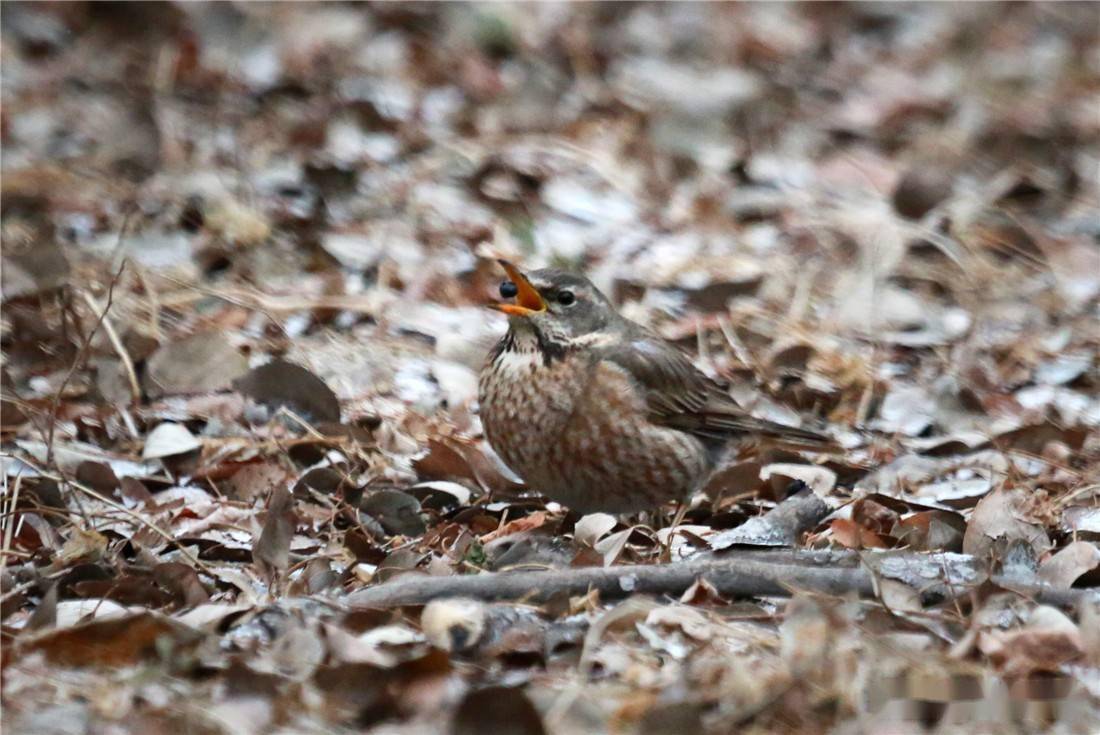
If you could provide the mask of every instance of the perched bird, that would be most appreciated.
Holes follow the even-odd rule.
[[[556,269],[541,269],[525,275],[509,262],[499,261],[510,279],[500,286],[501,298],[516,300],[491,306],[509,316],[509,329],[491,353],[479,380],[480,413],[487,439],[506,464],[532,488],[580,513],[600,511],[622,513],[654,509],[666,501],[686,499],[710,474],[729,440],[738,436],[765,436],[818,443],[828,440],[820,434],[755,418],[743,411],[717,383],[697,369],[685,354],[651,331],[621,316],[610,302],[587,278]]]

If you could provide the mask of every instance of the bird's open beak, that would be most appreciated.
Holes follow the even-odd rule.
[[[515,304],[502,303],[488,305],[492,308],[512,316],[526,316],[547,310],[547,303],[526,277],[511,263],[502,259],[497,261],[506,272],[510,280],[516,285],[517,291]]]

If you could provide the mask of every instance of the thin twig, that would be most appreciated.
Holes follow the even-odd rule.
[[[103,503],[112,509],[121,513],[141,525],[148,528],[180,551],[183,556],[195,565],[199,569],[211,576],[216,576],[210,568],[196,556],[192,555],[178,540],[155,524],[141,516],[140,514],[109,498],[89,487],[73,479],[51,475],[45,469],[36,467],[34,463],[24,459],[22,460],[36,469],[42,476],[64,482],[86,495]]]
[[[85,337],[78,353],[58,389],[51,404],[50,417],[46,442],[47,448],[46,465],[51,466],[53,459],[53,450],[55,433],[62,397],[66,388],[76,371],[85,361],[95,335],[104,321],[113,301],[114,290],[126,266],[127,261],[123,260],[108,287],[106,302],[103,309],[89,334]]]
[[[0,572],[6,569],[8,555],[14,535],[14,527],[16,522],[15,513],[19,497],[21,485],[22,475],[18,473],[14,480],[8,512],[11,516],[4,525],[3,551],[3,555],[0,559]],[[4,482],[6,487],[8,479],[5,474]]]
[[[208,297],[212,297],[243,308],[260,311],[277,323],[272,313],[324,309],[337,309],[373,315],[377,310],[377,303],[367,296],[355,294],[345,295],[329,295],[321,294],[304,296],[291,294],[268,294],[257,289],[240,287],[219,289],[189,284],[180,279],[158,273],[159,278],[183,287],[180,291],[167,292],[160,297],[161,307],[177,308]]]
[[[736,333],[733,326],[727,316],[719,315],[717,321],[720,330],[737,358],[745,367],[756,372],[756,368],[752,358]]]
[[[1086,484],[1059,498],[1055,501],[1054,506],[1059,509],[1063,509],[1080,496],[1090,493],[1100,492],[1100,483],[1093,483],[1091,484]]]
[[[19,594],[35,587],[39,584],[39,580],[33,578],[32,580],[22,583],[3,593],[0,597],[0,603],[3,603]]]
[[[312,437],[316,440],[324,440],[327,438],[307,421],[292,410],[285,406],[280,406],[275,416],[284,415],[308,433]]]
[[[115,510],[122,513],[137,522],[141,525],[150,529],[179,550],[183,556],[197,568],[211,576],[215,576],[211,569],[196,556],[192,556],[191,552],[173,536],[139,514],[133,511],[90,488],[80,483],[70,479],[66,483]]]
[[[103,328],[121,361],[126,372],[131,391],[132,403],[140,403],[141,397],[141,391],[133,361],[118,335],[107,315],[105,308],[101,319]],[[89,292],[81,290],[81,295],[86,304],[95,312],[99,307]]]
[[[153,339],[159,342],[161,338],[160,321],[160,305],[159,294],[153,286],[144,268],[137,268],[138,277],[148,301],[148,312],[150,335]]]

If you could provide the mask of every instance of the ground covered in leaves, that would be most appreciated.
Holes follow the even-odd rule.
[[[1085,4],[803,5],[3,4],[3,395],[2,598],[3,726],[9,733],[249,733],[1100,732],[1100,192],[1100,6]],[[638,517],[576,516],[519,484],[484,445],[476,409],[476,375],[504,320],[484,308],[499,281],[498,254],[530,267],[554,263],[588,273],[628,315],[683,346],[749,410],[775,421],[824,426],[836,444],[820,452],[748,441],[696,499]]]

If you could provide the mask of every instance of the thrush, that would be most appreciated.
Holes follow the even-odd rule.
[[[700,371],[682,351],[650,330],[620,315],[608,298],[586,278],[559,269],[543,269],[524,274],[509,262],[500,261],[509,279],[500,284],[500,297],[515,301],[490,305],[509,316],[509,330],[493,349],[479,379],[479,404],[485,435],[499,457],[533,489],[578,512],[626,513],[653,509],[670,500],[683,500],[706,480],[730,441],[740,436],[766,436],[799,441],[822,442],[821,434],[752,417],[736,404],[721,385]]]

